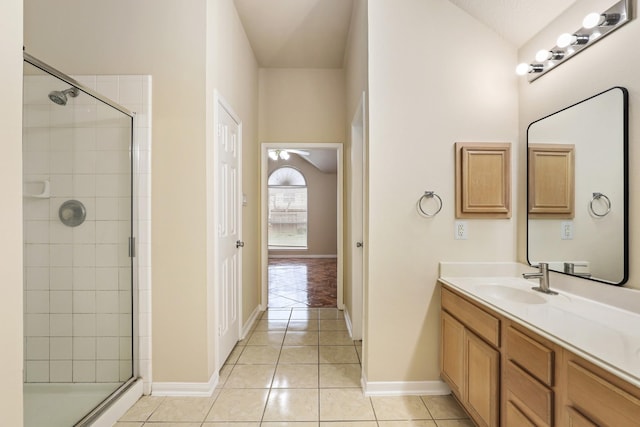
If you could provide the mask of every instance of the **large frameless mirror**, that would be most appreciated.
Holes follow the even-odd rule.
[[[547,261],[551,270],[615,285],[623,285],[628,277],[628,91],[621,87],[614,87],[531,123],[527,130],[528,212],[528,262],[533,265]]]

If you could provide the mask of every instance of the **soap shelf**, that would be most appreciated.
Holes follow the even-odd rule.
[[[39,193],[24,193],[22,197],[29,198],[35,198],[46,199],[50,198],[50,180],[44,180],[40,181],[29,181],[24,184],[40,184],[42,187],[42,191]]]

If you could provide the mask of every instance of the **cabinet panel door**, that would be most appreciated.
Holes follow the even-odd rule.
[[[451,387],[453,393],[460,399],[462,398],[462,390],[464,378],[464,367],[463,363],[464,343],[464,326],[458,321],[447,313],[443,311],[441,320],[442,324],[442,341],[441,352],[442,375]]]
[[[464,394],[464,400],[476,422],[480,426],[497,427],[499,423],[499,404],[500,400],[499,387],[499,352],[471,333],[465,332],[465,339],[466,348],[465,357],[465,362],[467,369],[467,387]]]

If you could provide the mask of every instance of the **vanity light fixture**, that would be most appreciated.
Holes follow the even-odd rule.
[[[525,75],[528,73],[540,73],[543,71],[544,67],[542,64],[538,64],[534,63],[535,64],[520,63],[516,68],[516,73],[519,75]]]
[[[528,63],[524,62],[516,66],[516,75],[528,75],[528,81],[532,82],[550,70],[620,27],[632,19],[630,6],[631,0],[621,0],[602,13],[592,12],[583,18],[582,27],[572,33],[564,33],[559,36],[554,47],[550,49],[543,49],[538,51],[535,57],[535,62]]]
[[[551,50],[542,49],[536,53],[535,60],[540,63],[549,60],[559,60],[563,58],[565,54],[565,52],[561,50]]]
[[[620,21],[621,15],[617,13],[607,14],[599,14],[594,12],[589,14],[584,18],[583,23],[583,27],[587,29],[591,29],[600,26],[611,26],[616,24]]]
[[[590,36],[585,34],[576,34],[562,33],[558,38],[556,43],[559,48],[565,48],[571,45],[584,45],[588,43],[590,39]]]

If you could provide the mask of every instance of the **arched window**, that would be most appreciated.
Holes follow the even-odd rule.
[[[271,249],[302,248],[307,248],[307,185],[306,180],[300,171],[292,167],[282,167],[273,171],[268,178],[269,205],[268,210],[268,244]]]

